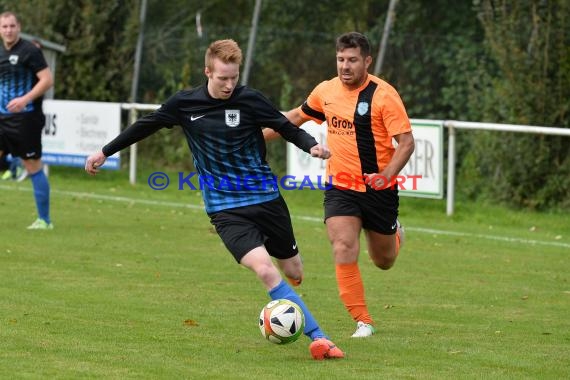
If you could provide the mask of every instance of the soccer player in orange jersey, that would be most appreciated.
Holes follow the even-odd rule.
[[[370,258],[377,267],[384,270],[390,269],[394,264],[403,240],[403,230],[397,218],[399,205],[398,188],[395,178],[405,165],[413,152],[415,146],[409,119],[402,101],[396,90],[388,83],[367,72],[372,62],[370,43],[364,35],[354,32],[341,35],[336,42],[336,59],[338,76],[316,86],[302,105],[286,113],[290,121],[298,126],[309,120],[313,120],[320,124],[326,121],[327,141],[332,157],[327,161],[326,178],[332,179],[332,186],[325,191],[324,207],[327,232],[333,250],[339,294],[347,310],[357,324],[356,330],[352,336],[356,338],[372,336],[375,332],[375,324],[366,305],[364,288],[358,263],[360,249],[359,234],[364,229]],[[274,137],[269,130],[264,130],[266,139]],[[398,144],[395,148],[392,139],[396,140]]]

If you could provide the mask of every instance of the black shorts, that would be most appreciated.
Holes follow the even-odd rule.
[[[369,230],[388,235],[394,234],[397,230],[396,221],[398,214],[399,201],[398,190],[394,189],[374,190],[368,187],[366,192],[359,192],[352,190],[346,190],[338,189],[333,187],[325,191],[324,203],[325,217],[325,223],[327,218],[335,216],[355,216],[361,218],[363,228]]]
[[[281,194],[277,199],[259,204],[224,210],[209,215],[211,223],[227,248],[232,254],[237,262],[241,262],[244,255],[253,249],[264,245],[271,256],[280,259],[287,259],[293,257],[299,252],[294,235],[289,210]]]
[[[39,159],[42,155],[42,133],[45,123],[45,117],[43,113],[35,112],[24,113],[5,115],[0,115],[0,151],[10,152],[14,156],[18,156],[24,159]]]

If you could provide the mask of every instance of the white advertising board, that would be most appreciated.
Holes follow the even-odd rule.
[[[415,144],[415,150],[407,164],[399,175],[403,178],[398,181],[400,185],[399,195],[440,199],[443,198],[443,125],[441,121],[421,120],[411,120]],[[319,188],[323,188],[327,161],[313,158],[308,154],[299,149],[292,144],[287,144],[287,175],[298,182],[308,179]],[[326,144],[326,138],[327,128],[326,124],[319,125],[311,120],[301,126],[320,143]]]
[[[46,124],[43,131],[42,140],[43,149],[42,161],[50,165],[84,167],[86,157],[99,150],[108,142],[119,134],[121,122],[121,108],[120,103],[56,100],[43,100],[43,110],[46,116]],[[117,153],[108,158],[103,168],[110,169],[120,169],[120,155]]]
[[[443,197],[443,124],[441,121],[419,120],[412,119],[411,121],[415,144],[415,148],[414,152],[400,174],[407,178],[418,177],[417,182],[417,187],[399,191],[399,195],[440,199],[444,198]]]

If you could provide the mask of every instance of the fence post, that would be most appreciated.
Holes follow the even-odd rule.
[[[449,133],[448,136],[448,160],[447,197],[446,212],[448,216],[452,215],[454,211],[454,199],[455,177],[455,164],[456,156],[455,147],[456,133],[455,129],[452,125],[448,124]]]
[[[137,160],[137,144],[135,143],[131,145],[130,150],[129,173],[129,181],[133,186],[136,182]],[[129,112],[130,120],[129,125],[132,125],[137,119],[137,112],[136,107],[132,106]]]

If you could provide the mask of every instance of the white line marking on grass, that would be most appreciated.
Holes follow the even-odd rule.
[[[473,237],[483,239],[501,241],[524,244],[527,245],[543,245],[570,248],[570,244],[561,242],[553,242],[534,240],[502,236],[478,234],[463,232],[440,230],[405,226],[405,230],[428,234],[441,235],[465,237]],[[293,216],[294,218],[302,220],[319,222],[323,222],[322,218],[311,217],[307,216]]]
[[[90,193],[77,192],[67,191],[61,191],[55,190],[54,192],[64,195],[69,195],[79,197],[119,202],[134,203],[149,205],[164,206],[182,208],[186,208],[196,210],[204,210],[204,207],[199,205],[181,203],[177,202],[173,202],[150,200],[141,199],[135,198],[131,198],[119,196],[113,196]]]
[[[479,234],[464,232],[451,231],[405,226],[406,230],[411,231],[428,234],[476,238],[522,244],[525,245],[540,245],[566,248],[570,248],[570,243],[544,241],[493,235]],[[149,200],[119,196],[114,196],[91,193],[56,190],[51,190],[52,193],[64,195],[95,199],[129,203],[135,203],[147,205],[164,206],[170,207],[185,208],[195,210],[204,210],[203,206],[176,202]],[[307,216],[300,216],[292,214],[292,218],[306,221],[322,223],[322,218]],[[31,191],[31,188],[15,187],[17,188],[0,185],[0,189],[22,191]]]
[[[413,227],[405,227],[406,230],[408,230],[422,233],[444,235],[456,236],[465,237],[472,237],[490,240],[502,241],[515,243],[519,243],[529,245],[543,245],[567,248],[570,248],[570,244],[561,242],[552,242],[510,237],[506,236],[501,236],[481,234],[468,233],[451,231],[445,231],[432,229]]]
[[[51,193],[56,194],[72,196],[84,198],[113,201],[117,202],[134,203],[149,205],[164,206],[193,209],[196,210],[204,210],[204,206],[175,202],[171,202],[141,199],[118,196],[105,195],[92,193],[68,191],[53,189],[52,188]],[[16,188],[0,185],[0,189],[32,192],[31,188],[16,187]]]

